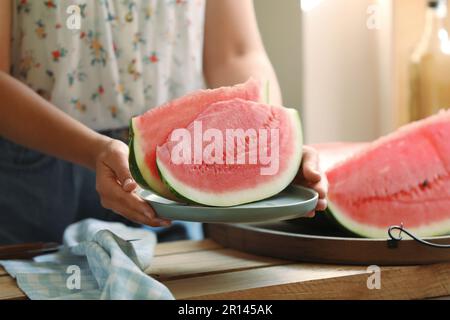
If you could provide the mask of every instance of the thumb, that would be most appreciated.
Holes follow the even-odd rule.
[[[110,160],[111,168],[114,172],[118,181],[119,181],[124,191],[130,192],[136,189],[137,185],[132,176],[129,167],[128,160],[128,156],[127,152],[113,152],[114,156]]]
[[[127,192],[131,192],[135,190],[137,186],[137,184],[131,176],[131,174],[129,177],[124,179],[121,183],[123,190]]]
[[[320,181],[321,177],[319,165],[319,156],[316,150],[308,146],[303,146],[303,155],[301,167],[301,173],[306,181],[310,183],[316,183]]]
[[[136,189],[137,185],[132,176],[129,169],[128,163],[126,160],[124,164],[123,162],[118,168],[118,172],[117,170],[116,174],[121,184],[124,191],[130,192]]]

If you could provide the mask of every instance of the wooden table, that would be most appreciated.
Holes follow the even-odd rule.
[[[368,290],[366,281],[370,275],[366,267],[308,264],[256,256],[225,248],[210,240],[202,241],[182,241],[157,245],[153,265],[147,272],[165,284],[177,299],[417,299],[450,296],[450,264],[440,264],[427,266],[385,267],[381,268],[381,289]],[[0,299],[26,299],[25,295],[17,286],[14,280],[0,268]]]

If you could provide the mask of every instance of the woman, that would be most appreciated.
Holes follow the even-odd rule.
[[[64,228],[72,222],[88,217],[116,220],[115,212],[132,221],[151,226],[168,226],[170,222],[157,217],[150,206],[133,192],[136,187],[128,168],[128,148],[124,142],[130,117],[141,113],[152,107],[206,85],[211,88],[243,82],[251,76],[271,84],[272,103],[282,105],[281,96],[276,77],[262,44],[251,0],[106,0],[96,1],[48,0],[44,1],[13,0],[0,2],[0,137],[0,195],[0,243],[12,243],[33,241],[60,241]],[[316,152],[306,147],[302,168],[299,172],[299,180],[319,191],[320,199],[317,210],[326,208],[326,182],[319,171]],[[78,5],[82,28],[73,31],[66,26],[67,8],[74,4]]]

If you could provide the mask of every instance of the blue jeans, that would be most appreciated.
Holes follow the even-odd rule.
[[[97,193],[95,189],[95,173],[85,168],[29,149],[11,142],[0,137],[0,245],[7,244],[42,241],[61,242],[64,230],[70,224],[86,218],[94,218],[107,221],[117,221],[132,224],[120,216],[102,207]],[[166,229],[158,228],[154,229],[158,235],[159,241],[194,239],[199,239],[203,236],[201,226],[197,224],[181,223],[174,223],[173,227]]]

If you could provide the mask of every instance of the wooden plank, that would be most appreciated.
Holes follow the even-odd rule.
[[[154,260],[148,272],[167,285],[177,299],[417,299],[450,296],[450,263],[426,266],[396,267],[387,267],[381,269],[382,290],[368,290],[366,284],[369,275],[365,267],[307,264],[293,263],[288,261],[257,256],[229,249],[222,248],[209,241],[208,242],[180,243],[176,245],[166,246]],[[17,286],[14,279],[4,274],[0,279],[0,299],[21,299],[26,298],[24,294]]]
[[[0,279],[0,300],[8,300],[21,299],[25,299],[27,298],[23,291],[19,289],[16,283],[15,279],[14,279],[9,276],[1,276]]]
[[[174,254],[192,252],[196,251],[209,250],[214,250],[223,248],[224,247],[210,239],[207,239],[199,241],[189,241],[191,240],[170,242],[158,244],[155,248],[155,256],[160,256]]]
[[[368,275],[363,267],[341,267],[340,266],[304,265],[295,265],[271,267],[178,280],[165,281],[165,283],[173,293],[177,299],[420,299],[446,296],[450,295],[450,264],[410,267],[390,267],[382,268],[382,290],[368,290],[366,286]],[[0,300],[11,299],[25,299],[23,292],[17,288],[15,281],[9,277],[0,277]]]
[[[0,277],[3,276],[8,275],[6,271],[3,267],[0,266]]]
[[[219,249],[215,250],[207,250],[161,256],[155,257],[150,268],[144,271],[159,280],[166,280],[200,276],[209,274],[218,273],[270,266],[287,264],[292,262],[284,260],[259,256],[249,254],[230,249]]]
[[[369,290],[366,285],[369,275],[364,267],[351,267],[319,266],[300,264],[272,267],[186,279],[164,282],[172,292],[177,299],[420,299],[446,296],[450,295],[450,263],[426,266],[396,267],[383,267],[381,274],[381,290]]]
[[[366,272],[366,269],[362,267],[341,267],[330,265],[295,264],[290,265],[274,266],[270,267],[225,273],[185,279],[166,281],[162,281],[172,292],[177,299],[189,299],[206,296],[213,298],[218,297],[226,297],[236,292],[269,286],[283,285],[288,284],[314,280],[331,278],[339,276],[358,275]]]

